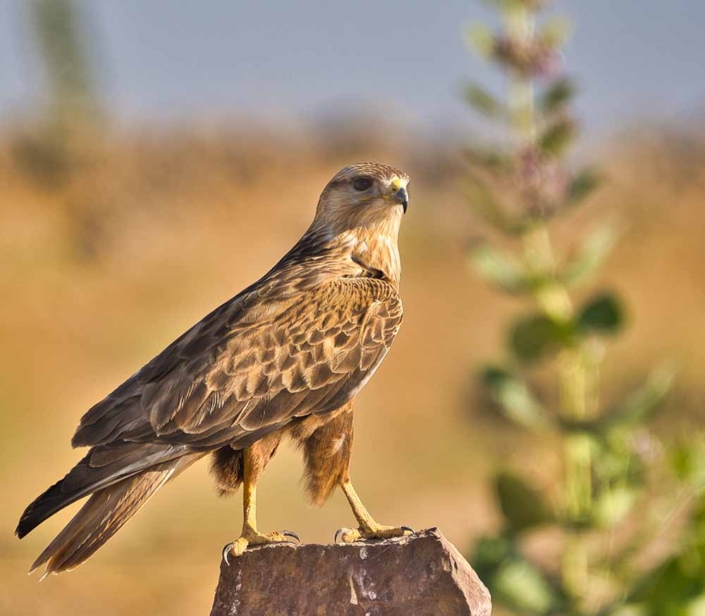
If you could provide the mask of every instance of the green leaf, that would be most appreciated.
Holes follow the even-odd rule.
[[[602,490],[594,500],[593,505],[593,520],[600,528],[612,528],[626,517],[632,509],[639,495],[639,491],[627,485],[611,487]]]
[[[518,552],[516,542],[513,537],[502,534],[494,537],[482,537],[477,541],[471,560],[473,567],[491,591],[494,605],[508,608],[524,616],[542,616],[559,613],[566,605],[566,594],[549,579],[541,568],[535,565]]]
[[[509,157],[499,151],[495,148],[485,148],[474,147],[465,149],[464,153],[468,161],[473,165],[479,166],[493,173],[500,173],[507,172],[513,169],[513,164]]]
[[[568,104],[575,94],[576,89],[573,81],[568,78],[563,78],[554,82],[544,92],[540,98],[539,105],[542,111],[547,114],[555,113]]]
[[[492,591],[493,597],[497,602],[523,614],[542,615],[552,613],[559,602],[557,594],[538,567],[523,559],[517,558],[505,562],[499,567],[490,584]]]
[[[575,257],[570,261],[559,275],[559,279],[566,284],[573,285],[582,282],[594,274],[607,259],[621,233],[615,225],[610,224],[602,227],[591,233]]]
[[[647,616],[700,616],[703,612],[693,610],[694,606],[699,610],[705,596],[705,555],[702,550],[694,549],[690,546],[685,546],[680,552],[649,571],[637,582],[629,595],[629,601],[644,604]]]
[[[705,484],[705,437],[701,436],[700,438],[690,438],[684,439],[672,446],[670,453],[670,463],[672,468],[679,480],[693,485],[702,491]],[[705,497],[702,504],[705,505]]]
[[[551,48],[556,49],[562,47],[570,37],[572,30],[571,22],[566,19],[558,17],[545,21],[540,30],[539,37],[544,44]]]
[[[644,605],[613,605],[599,612],[599,616],[647,616],[647,615]],[[604,576],[608,578],[613,574],[613,568],[609,566]]]
[[[545,429],[551,425],[546,409],[540,403],[533,395],[524,382],[508,371],[496,366],[490,366],[484,370],[481,377],[484,384],[490,391],[493,399],[500,407],[504,415],[520,425],[533,430]]]
[[[548,127],[541,136],[539,140],[539,145],[542,150],[557,157],[562,156],[566,151],[573,141],[577,133],[577,125],[566,117],[555,122]]]
[[[511,12],[509,13],[519,10],[526,9],[533,12],[537,12],[546,5],[546,0],[481,0],[486,4],[497,7],[504,11]]]
[[[577,205],[587,198],[594,190],[598,188],[601,182],[601,177],[593,170],[587,169],[576,175],[571,182],[568,192],[567,203],[571,205]]]
[[[660,406],[671,389],[676,373],[675,366],[669,362],[653,370],[642,386],[635,391],[613,409],[606,412],[603,422],[607,430],[628,424],[635,425],[651,418]]]
[[[510,333],[509,346],[518,359],[525,362],[532,362],[540,359],[568,343],[570,339],[570,333],[565,325],[559,323],[542,314],[536,314],[518,320]]]
[[[506,115],[506,107],[501,103],[490,93],[480,86],[474,83],[470,83],[466,85],[464,93],[466,101],[480,113],[490,118],[498,118]]]
[[[466,184],[466,193],[469,205],[485,222],[495,228],[508,234],[513,234],[518,232],[518,224],[514,222],[503,206],[497,199],[495,193],[482,181],[478,178],[476,178]]]
[[[514,555],[515,548],[513,539],[503,535],[501,536],[483,536],[479,538],[475,545],[471,558],[474,568],[480,573],[481,571],[488,576],[495,571],[502,562]]]
[[[499,9],[503,11],[513,11],[523,7],[528,4],[527,0],[480,0],[485,4]]]
[[[472,26],[464,28],[464,38],[467,45],[477,53],[480,57],[487,58],[491,57],[495,48],[495,37],[490,28],[483,24],[473,24]]]
[[[499,503],[508,528],[509,533],[513,534],[522,532],[547,523],[551,521],[552,517],[540,491],[527,483],[525,479],[509,471],[502,471],[495,477],[495,487]]]
[[[527,290],[528,285],[526,274],[518,262],[508,255],[492,246],[487,242],[481,241],[476,243],[470,248],[469,258],[473,267],[480,277],[490,284],[508,293],[517,294]]]
[[[582,310],[577,320],[578,329],[585,333],[596,333],[606,335],[613,335],[619,332],[623,325],[625,317],[623,307],[621,302],[615,294],[605,292],[590,300]]]

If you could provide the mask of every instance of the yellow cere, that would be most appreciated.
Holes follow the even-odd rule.
[[[392,192],[396,192],[402,188],[405,187],[408,182],[407,180],[395,177],[390,181],[390,188]]]

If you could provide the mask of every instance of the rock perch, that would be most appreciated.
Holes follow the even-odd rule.
[[[344,545],[269,545],[252,548],[226,565],[223,561],[211,616],[403,616],[489,616],[491,612],[490,594],[467,562],[435,527],[409,536],[382,541]]]

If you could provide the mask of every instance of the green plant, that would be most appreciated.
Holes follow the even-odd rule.
[[[104,159],[106,112],[100,99],[98,50],[95,37],[90,37],[90,4],[69,0],[29,0],[16,15],[26,20],[35,58],[42,68],[43,96],[38,115],[31,124],[14,134],[12,152],[16,165],[37,187],[50,191],[63,191],[65,198],[62,204],[72,256],[86,262],[94,260],[102,251],[107,218],[106,195],[99,195],[91,188],[95,174]]]
[[[507,361],[484,368],[481,379],[498,409],[511,421],[536,434],[549,434],[560,443],[561,474],[554,490],[539,490],[525,475],[513,470],[500,470],[495,477],[495,489],[504,524],[500,534],[480,539],[471,558],[498,604],[516,614],[674,614],[691,614],[693,604],[705,610],[705,586],[696,577],[705,570],[704,500],[684,523],[678,547],[669,561],[641,564],[645,551],[663,531],[663,506],[673,510],[669,489],[681,490],[681,497],[699,494],[702,483],[664,463],[671,455],[648,427],[671,385],[674,373],[671,366],[656,368],[641,387],[615,405],[606,407],[600,399],[600,368],[607,340],[621,331],[626,319],[622,299],[612,290],[602,290],[577,303],[574,288],[588,280],[606,260],[620,233],[614,225],[604,225],[587,234],[570,258],[558,258],[552,238],[551,222],[572,212],[599,185],[599,175],[591,168],[572,173],[565,159],[579,129],[568,108],[576,91],[573,82],[562,73],[560,50],[570,29],[564,20],[538,18],[548,2],[540,0],[488,0],[502,18],[499,32],[478,25],[467,32],[467,40],[481,55],[504,70],[509,83],[506,103],[477,84],[468,84],[465,98],[480,113],[509,127],[510,146],[468,149],[468,202],[489,227],[507,240],[503,242],[475,241],[468,258],[479,275],[499,291],[522,299],[532,307],[509,327]],[[560,531],[560,564],[538,565],[526,554],[525,537],[535,530],[550,527]],[[555,404],[536,394],[532,376],[540,365],[554,375],[558,391]],[[687,440],[680,455],[693,457],[700,446]],[[683,611],[658,611],[665,598]]]

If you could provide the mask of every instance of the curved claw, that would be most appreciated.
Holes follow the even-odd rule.
[[[281,533],[280,534],[285,537],[289,537],[294,540],[297,544],[301,544],[301,540],[299,536],[295,532],[287,530],[283,530],[279,532]]]
[[[224,546],[222,553],[222,557],[224,561],[228,567],[230,565],[229,560],[229,555],[232,551],[234,547],[234,542],[231,542]]]
[[[334,544],[343,544],[348,543],[342,538],[347,534],[353,532],[352,529],[346,528],[341,528],[336,531],[334,538]]]
[[[401,526],[400,528],[403,530],[407,531],[412,534],[415,532],[413,529],[407,526]]]

